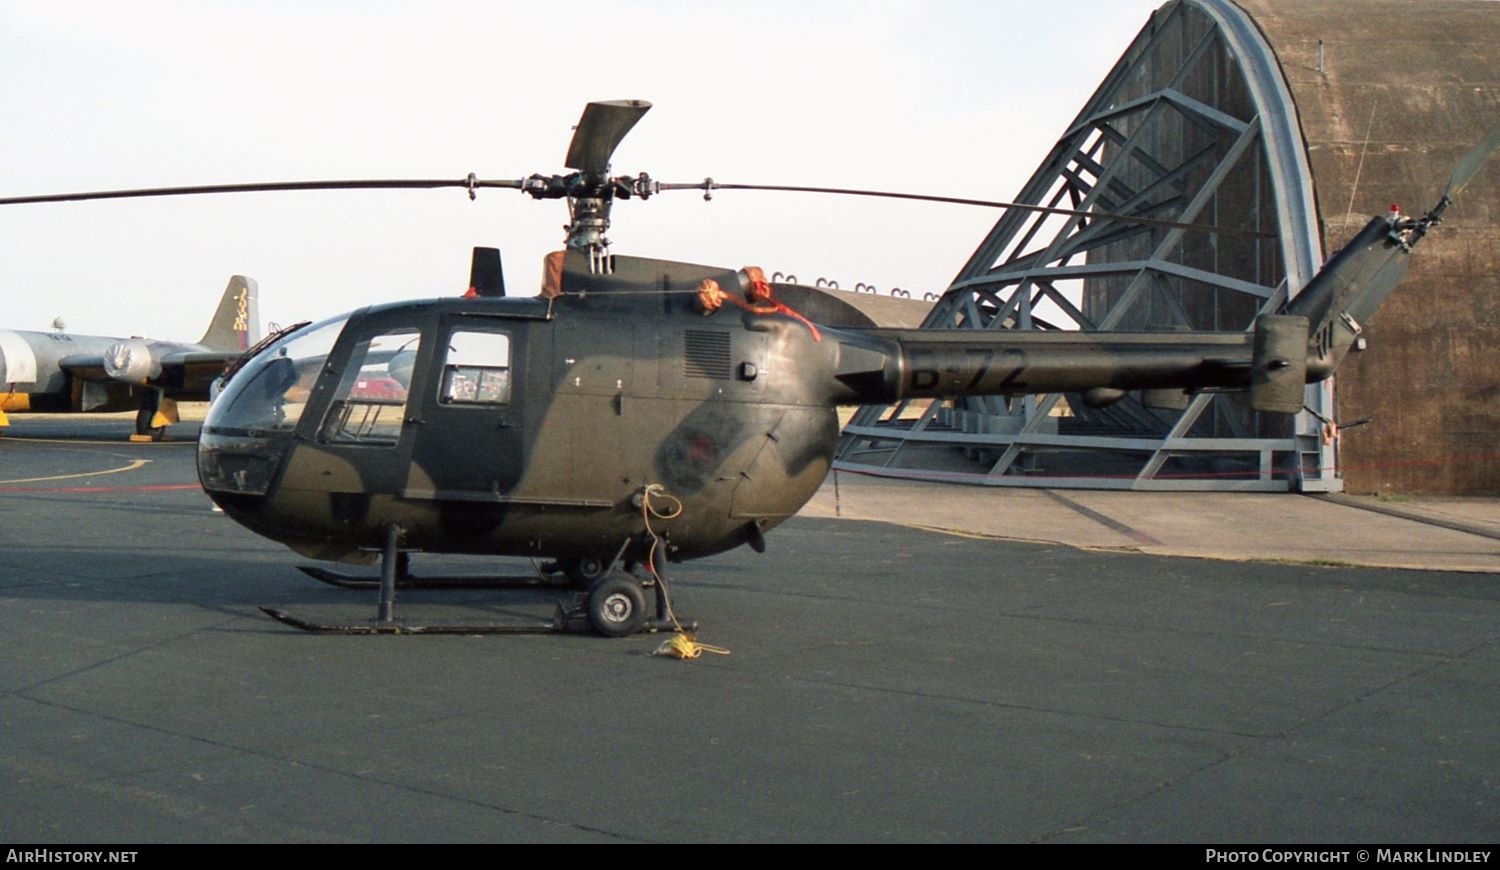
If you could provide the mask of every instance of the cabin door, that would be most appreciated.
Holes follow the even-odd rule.
[[[474,316],[452,316],[441,319],[431,360],[431,377],[415,422],[416,432],[411,466],[404,495],[409,498],[485,503],[505,503],[525,472],[527,454],[523,411],[529,394],[525,374],[527,323],[511,320]]]

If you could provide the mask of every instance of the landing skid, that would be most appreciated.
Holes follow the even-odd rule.
[[[471,635],[583,633],[595,633],[589,614],[589,593],[578,592],[558,603],[552,619],[538,621],[518,620],[510,623],[494,622],[448,622],[428,624],[399,619],[384,621],[377,619],[348,623],[323,622],[300,618],[286,611],[270,607],[260,607],[261,612],[283,624],[309,633],[351,635]],[[633,633],[652,633],[675,630],[677,626],[671,620],[658,618],[645,620]],[[681,626],[687,630],[697,630],[695,622]]]
[[[571,581],[565,577],[554,579],[536,575],[476,575],[441,577],[420,577],[406,574],[398,576],[396,584],[397,589],[514,589],[564,587],[571,585]],[[315,579],[338,588],[353,589],[379,589],[380,578],[348,574],[315,566],[299,565],[298,570]]]
[[[274,607],[260,608],[270,617],[293,628],[314,633],[354,635],[405,634],[528,634],[591,631],[609,637],[674,630],[696,630],[697,623],[682,623],[672,615],[665,588],[665,558],[660,549],[654,550],[650,577],[642,577],[602,564],[602,574],[584,591],[576,591],[558,603],[551,620],[520,619],[513,622],[448,622],[427,624],[394,618],[394,605],[397,588],[454,589],[542,589],[568,586],[576,571],[565,573],[570,580],[551,581],[544,575],[521,577],[476,576],[419,578],[411,575],[409,555],[398,548],[402,530],[393,524],[386,528],[380,559],[381,570],[379,580],[308,566],[297,566],[314,579],[342,588],[379,588],[377,615],[371,620],[342,623],[320,622],[295,616]],[[655,593],[655,617],[647,612],[646,591]]]
[[[269,607],[261,607],[261,611],[282,624],[308,632],[322,634],[361,635],[386,635],[423,634],[446,635],[525,634],[550,634],[568,630],[551,620],[527,624],[518,622],[514,624],[496,623],[453,623],[425,624],[399,620],[384,622],[377,620],[349,623],[331,623],[302,619],[284,611]]]

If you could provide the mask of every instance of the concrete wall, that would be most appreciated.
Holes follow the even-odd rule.
[[[1421,213],[1437,202],[1458,159],[1500,118],[1500,3],[1489,0],[1237,0],[1256,20],[1275,49],[1298,106],[1316,184],[1326,253],[1332,253],[1373,215],[1398,202],[1408,213]],[[1341,420],[1372,417],[1374,422],[1342,433],[1341,460],[1348,492],[1500,494],[1500,195],[1499,156],[1473,179],[1439,228],[1415,252],[1407,278],[1366,331],[1371,350],[1346,362],[1336,382]],[[1325,44],[1320,71],[1318,40]]]

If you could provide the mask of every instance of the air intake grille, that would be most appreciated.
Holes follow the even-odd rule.
[[[731,335],[726,332],[697,330],[686,330],[684,334],[683,372],[686,377],[723,379],[732,378],[731,345]]]

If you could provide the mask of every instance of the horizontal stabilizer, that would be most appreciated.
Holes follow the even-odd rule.
[[[1308,335],[1308,321],[1306,317],[1291,315],[1263,315],[1257,319],[1254,334],[1250,388],[1252,408],[1259,412],[1296,413],[1302,409],[1306,382]]]

